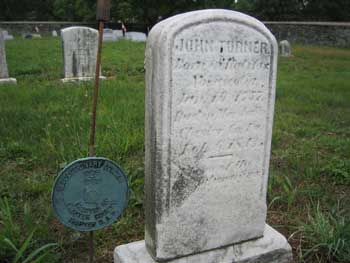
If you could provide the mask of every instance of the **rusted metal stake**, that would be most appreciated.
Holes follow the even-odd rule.
[[[94,85],[93,104],[92,110],[91,125],[90,142],[89,151],[89,155],[90,157],[94,157],[95,153],[95,139],[96,125],[97,105],[99,89],[100,72],[101,66],[101,58],[102,44],[103,36],[104,22],[100,20],[99,23],[99,33],[98,46],[97,59],[96,66],[95,81]],[[89,259],[90,257],[89,263],[93,263],[94,259],[94,242],[93,231],[91,231],[89,237]]]
[[[95,83],[94,87],[93,104],[92,114],[91,121],[91,130],[90,139],[89,156],[92,157],[95,155],[95,140],[96,122],[97,102],[98,98],[99,86],[100,75],[101,63],[101,55],[102,45],[103,35],[104,23],[103,21],[99,21],[99,32],[98,49],[96,66]]]
[[[89,258],[89,262],[92,263],[93,263],[94,259],[94,238],[93,236],[94,232],[92,231],[90,232],[89,241],[89,255],[90,253]]]

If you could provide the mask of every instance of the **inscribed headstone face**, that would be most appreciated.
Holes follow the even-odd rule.
[[[291,249],[285,238],[266,224],[266,198],[274,108],[278,46],[272,34],[262,23],[251,17],[237,12],[225,10],[204,10],[178,15],[165,20],[154,26],[149,35],[146,50],[146,107],[145,136],[145,242],[136,242],[115,248],[115,263],[152,263],[160,261],[175,263],[258,263],[285,263],[291,260]]]
[[[147,53],[147,108],[146,165],[146,243],[155,258],[171,258],[220,247],[262,236],[265,228],[266,210],[266,195],[275,94],[276,63],[278,48],[274,38],[262,23],[241,14],[225,11],[196,13],[179,16],[162,23],[151,33]]]
[[[69,27],[61,31],[61,34],[63,42],[64,64],[64,71],[65,79],[62,81],[67,81],[76,79],[80,80],[89,79],[93,78],[95,74],[98,44],[98,31],[94,29],[86,27]]]

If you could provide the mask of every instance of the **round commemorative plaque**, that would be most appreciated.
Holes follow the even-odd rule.
[[[126,207],[128,200],[128,184],[127,177],[118,165],[110,160],[105,158],[95,157],[80,159],[70,164],[60,172],[53,186],[52,199],[53,208],[59,220],[66,226],[79,231],[94,231],[105,227],[114,223]]]

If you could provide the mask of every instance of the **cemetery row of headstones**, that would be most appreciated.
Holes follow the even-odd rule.
[[[80,81],[89,80],[93,79],[95,74],[98,40],[98,31],[94,29],[86,27],[69,27],[61,31],[61,35],[63,44],[64,74],[63,82]],[[8,36],[8,32],[4,33],[0,31],[0,83],[16,83],[15,79],[9,77],[7,64],[6,60],[5,45],[6,36]],[[105,29],[103,37],[104,37],[105,41],[115,41],[123,36],[122,31]],[[125,38],[134,41],[146,41],[146,36],[144,33],[136,32],[127,32]],[[105,79],[105,77],[101,75],[100,79]],[[32,35],[28,38],[34,37]]]
[[[132,31],[123,33],[123,30],[114,30],[107,28],[105,28],[103,34],[103,41],[106,42],[114,42],[123,39],[125,39],[137,42],[146,42],[147,38],[146,34],[142,32],[134,32]],[[37,33],[26,32],[21,34],[22,37],[26,39],[39,38],[43,37],[40,35],[38,30]],[[5,40],[13,40],[14,36],[9,34],[7,30],[1,30],[3,34]],[[55,30],[54,29],[51,33],[52,37],[58,37],[59,33]]]

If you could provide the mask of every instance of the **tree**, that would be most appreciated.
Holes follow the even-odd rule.
[[[305,6],[303,14],[306,20],[314,20],[335,21],[350,21],[350,1],[348,0],[307,0]]]

